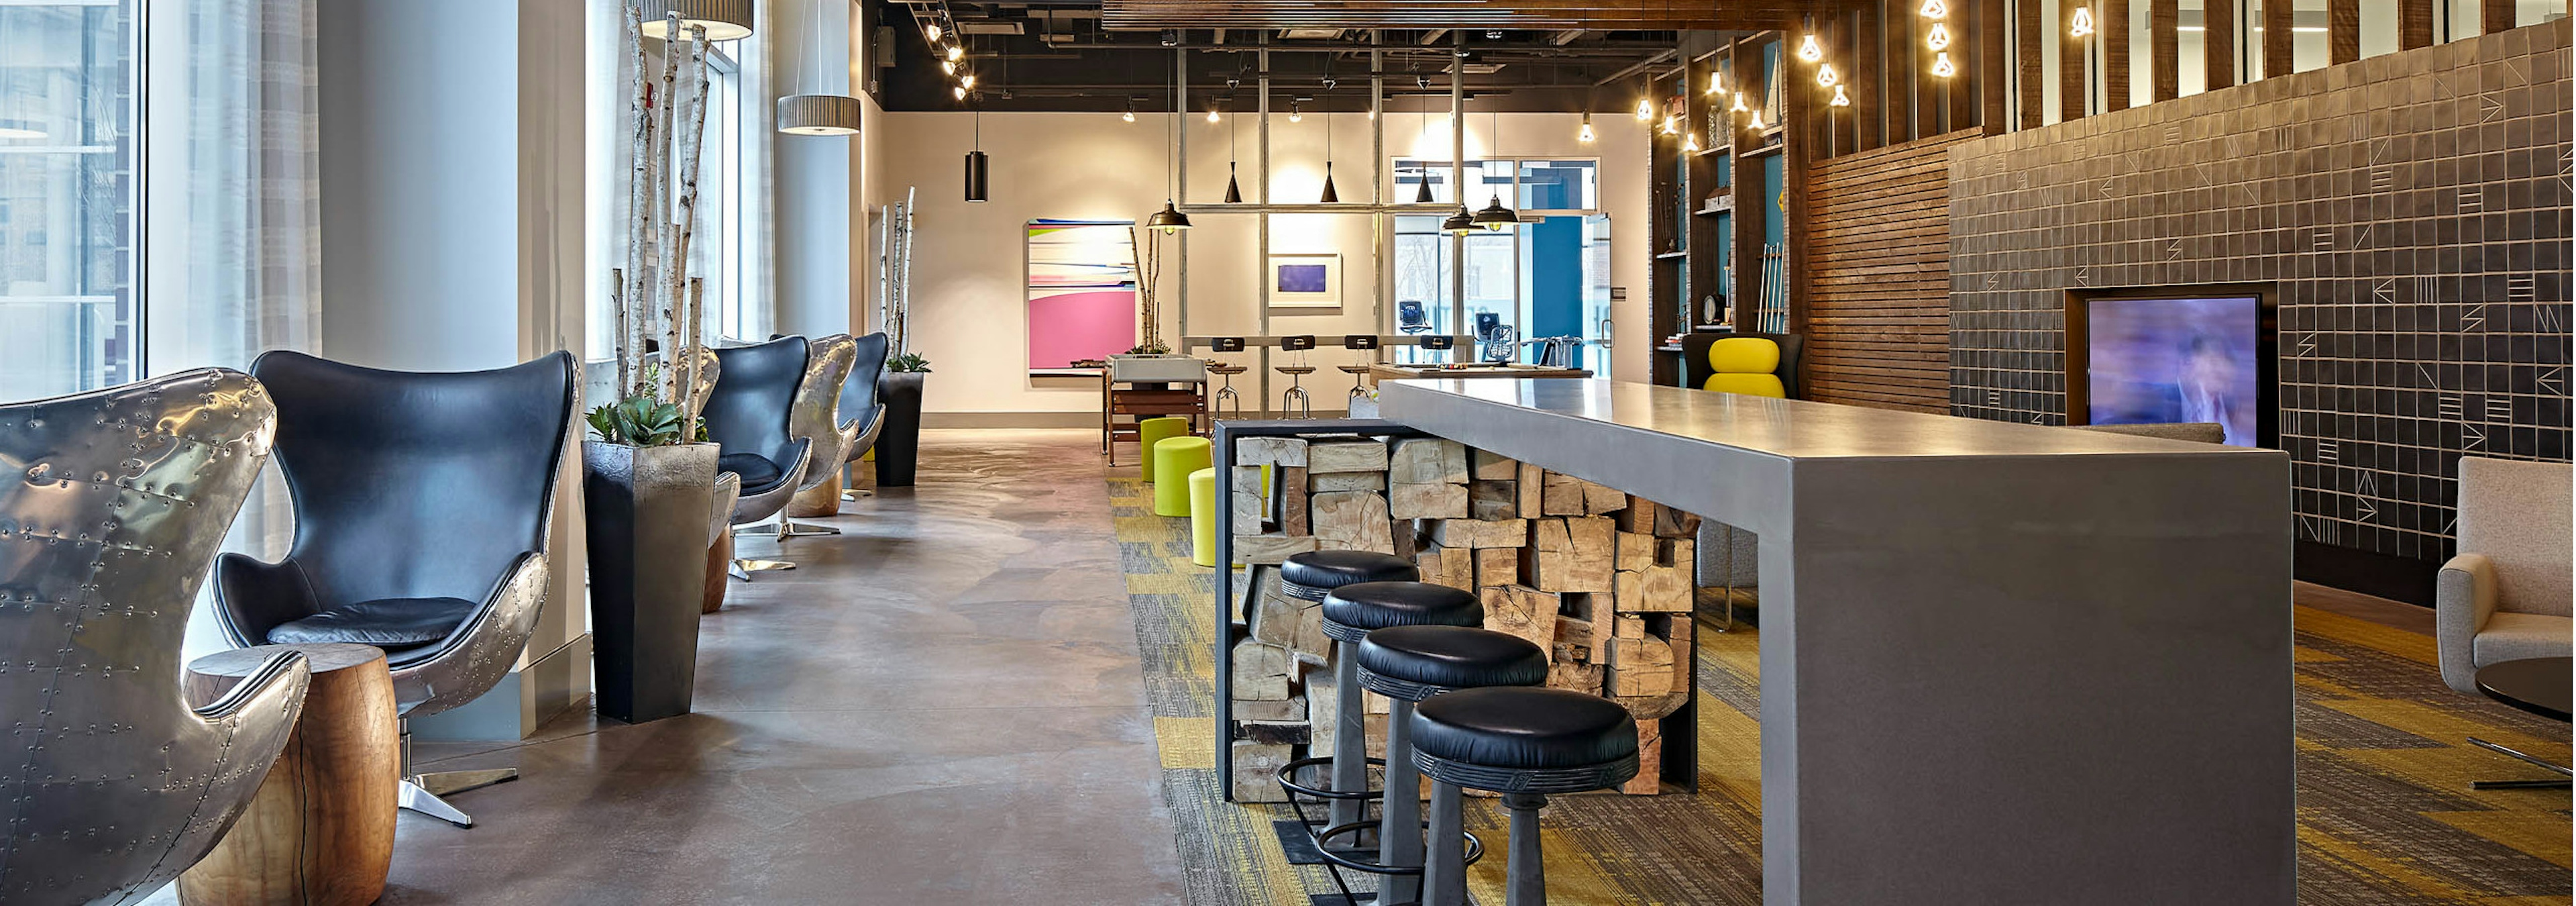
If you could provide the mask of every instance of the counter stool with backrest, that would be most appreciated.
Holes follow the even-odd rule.
[[[1634,718],[1623,705],[1591,694],[1551,688],[1487,687],[1447,693],[1421,702],[1409,724],[1414,764],[1434,782],[1429,830],[1431,849],[1422,878],[1428,906],[1465,906],[1462,787],[1499,792],[1510,821],[1505,906],[1543,906],[1546,896],[1538,822],[1547,795],[1617,788],[1639,773],[1639,742]]]
[[[1211,360],[1207,370],[1224,378],[1223,384],[1212,399],[1210,410],[1211,417],[1227,417],[1240,420],[1243,416],[1241,396],[1231,385],[1232,375],[1245,373],[1249,367],[1244,365],[1223,363]],[[1232,415],[1225,415],[1230,405]]]
[[[1279,567],[1283,593],[1300,601],[1325,602],[1335,590],[1348,585],[1379,582],[1409,582],[1419,579],[1418,566],[1403,557],[1364,551],[1330,550],[1292,554]],[[1348,651],[1365,632],[1364,628],[1345,642],[1337,638],[1334,663],[1337,705],[1335,751],[1331,758],[1306,760],[1288,766],[1289,773],[1320,763],[1333,763],[1331,790],[1342,795],[1365,794],[1366,771],[1363,702],[1356,679],[1356,664]],[[1367,796],[1333,799],[1328,826],[1357,822]],[[1327,621],[1326,633],[1334,631]]]
[[[1545,683],[1550,669],[1547,653],[1533,642],[1508,633],[1450,625],[1405,625],[1368,632],[1356,651],[1360,685],[1392,700],[1389,721],[1378,865],[1390,876],[1381,886],[1380,902],[1392,905],[1420,899],[1424,851],[1417,770],[1412,761],[1410,722],[1416,703],[1456,690],[1497,686],[1536,686]]]

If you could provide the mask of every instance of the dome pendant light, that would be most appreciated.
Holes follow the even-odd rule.
[[[1185,103],[1180,76],[1176,70],[1173,77],[1172,107],[1167,115],[1166,158],[1167,183],[1175,189],[1174,195],[1168,195],[1165,207],[1149,216],[1144,224],[1148,229],[1157,230],[1167,236],[1176,234],[1193,226],[1186,214],[1178,211],[1174,200],[1177,191],[1176,178],[1171,149],[1177,142],[1179,123]]]
[[[842,94],[814,93],[786,95],[779,98],[775,105],[776,130],[782,134],[806,136],[847,136],[859,134],[863,124],[863,106],[856,97]],[[820,30],[815,29],[814,65],[819,68],[821,55]],[[749,2],[742,5],[745,23],[749,21]],[[816,21],[820,19],[821,9],[819,2],[814,6]],[[667,5],[688,6],[693,4],[680,3]],[[708,34],[713,41],[715,33],[711,30]]]
[[[1516,211],[1503,205],[1497,189],[1490,197],[1488,206],[1476,212],[1470,219],[1473,224],[1492,231],[1500,231],[1518,224],[1519,217]],[[1490,142],[1496,150],[1495,156],[1499,157],[1499,103],[1489,114]]]
[[[1477,228],[1470,214],[1462,205],[1457,211],[1445,219],[1441,225],[1441,231],[1449,235],[1463,237],[1476,232]]]
[[[740,40],[752,34],[755,20],[752,0],[647,0],[638,4],[643,15],[642,34],[647,37],[668,41],[673,39],[667,19],[675,12],[679,17],[682,33],[694,28],[704,29],[707,40],[712,42]]]

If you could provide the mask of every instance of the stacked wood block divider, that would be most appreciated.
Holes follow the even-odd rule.
[[[1365,550],[1408,557],[1419,565],[1422,580],[1475,592],[1485,606],[1486,628],[1526,637],[1551,654],[1550,685],[1607,696],[1627,707],[1637,719],[1648,766],[1623,792],[1657,794],[1666,741],[1660,722],[1691,702],[1698,518],[1600,485],[1431,437],[1314,434],[1240,437],[1234,442],[1229,477],[1232,560],[1247,565],[1231,579],[1230,619],[1240,621],[1222,651],[1229,691],[1225,719],[1231,797],[1238,802],[1281,802],[1273,774],[1281,763],[1329,751],[1334,724],[1331,641],[1323,635],[1319,604],[1289,598],[1281,589],[1276,566],[1295,553],[1323,549]],[[1369,695],[1370,752],[1382,752],[1386,701]],[[1688,746],[1694,736],[1676,731],[1671,744]],[[1695,760],[1685,755],[1668,760],[1685,768]]]

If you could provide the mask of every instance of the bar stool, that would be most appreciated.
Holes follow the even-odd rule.
[[[1474,592],[1414,581],[1376,581],[1337,586],[1322,602],[1322,631],[1336,642],[1333,660],[1337,701],[1336,728],[1331,763],[1331,790],[1340,793],[1368,793],[1365,708],[1356,651],[1370,631],[1397,626],[1434,626],[1475,627],[1483,623],[1483,610]],[[1327,828],[1358,824],[1365,816],[1365,796],[1332,796]]]
[[[1339,370],[1354,377],[1354,383],[1349,393],[1349,399],[1357,399],[1366,395],[1367,390],[1363,383],[1363,377],[1371,371],[1371,365],[1365,363],[1359,364],[1345,364],[1336,366]]]
[[[1317,371],[1315,365],[1277,365],[1275,370],[1282,374],[1290,376],[1292,384],[1283,394],[1281,402],[1281,412],[1283,416],[1313,419],[1311,398],[1300,384],[1301,376]],[[1302,415],[1290,415],[1300,411]]]
[[[1324,797],[1333,800],[1328,826],[1356,822],[1366,796],[1345,800],[1340,796],[1365,792],[1365,732],[1363,702],[1356,679],[1356,664],[1347,650],[1351,645],[1335,639],[1334,666],[1337,702],[1341,708],[1336,717],[1336,748],[1334,757],[1303,760],[1305,767],[1326,762],[1335,763],[1331,788],[1340,795]],[[1338,587],[1361,583],[1418,581],[1417,564],[1405,558],[1365,551],[1327,550],[1290,555],[1279,568],[1283,592],[1299,600],[1325,602]],[[1353,741],[1347,775],[1341,764],[1344,740]],[[1294,762],[1282,770],[1291,775],[1302,767]],[[1330,635],[1329,611],[1325,628]],[[1354,634],[1353,642],[1365,632]]]
[[[1450,692],[1419,703],[1410,725],[1414,764],[1434,781],[1429,830],[1432,849],[1422,878],[1428,906],[1465,906],[1462,786],[1501,793],[1510,823],[1504,906],[1543,906],[1546,896],[1538,817],[1548,795],[1616,788],[1640,772],[1635,720],[1623,705],[1586,693],[1550,688],[1490,687]]]
[[[1424,850],[1417,770],[1412,760],[1410,723],[1416,703],[1453,690],[1499,686],[1536,686],[1545,683],[1549,672],[1548,654],[1537,645],[1516,635],[1475,628],[1440,625],[1409,625],[1371,631],[1356,651],[1361,686],[1391,699],[1378,864],[1389,877],[1381,886],[1380,903],[1396,904],[1420,899]]]
[[[1224,378],[1223,385],[1213,397],[1210,408],[1212,414],[1222,416],[1228,405],[1232,406],[1232,418],[1240,420],[1243,416],[1241,395],[1231,386],[1231,376],[1247,372],[1249,366],[1221,363],[1211,359],[1207,370]]]

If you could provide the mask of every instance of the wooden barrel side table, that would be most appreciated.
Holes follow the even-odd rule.
[[[382,650],[358,643],[266,646],[232,650],[198,659],[190,664],[185,681],[191,701],[200,705],[218,698],[278,651],[297,650],[310,660],[313,675],[303,711],[287,745],[246,811],[211,853],[180,877],[180,897],[185,906],[363,906],[380,898],[387,880],[395,834],[400,758],[395,696]]]

